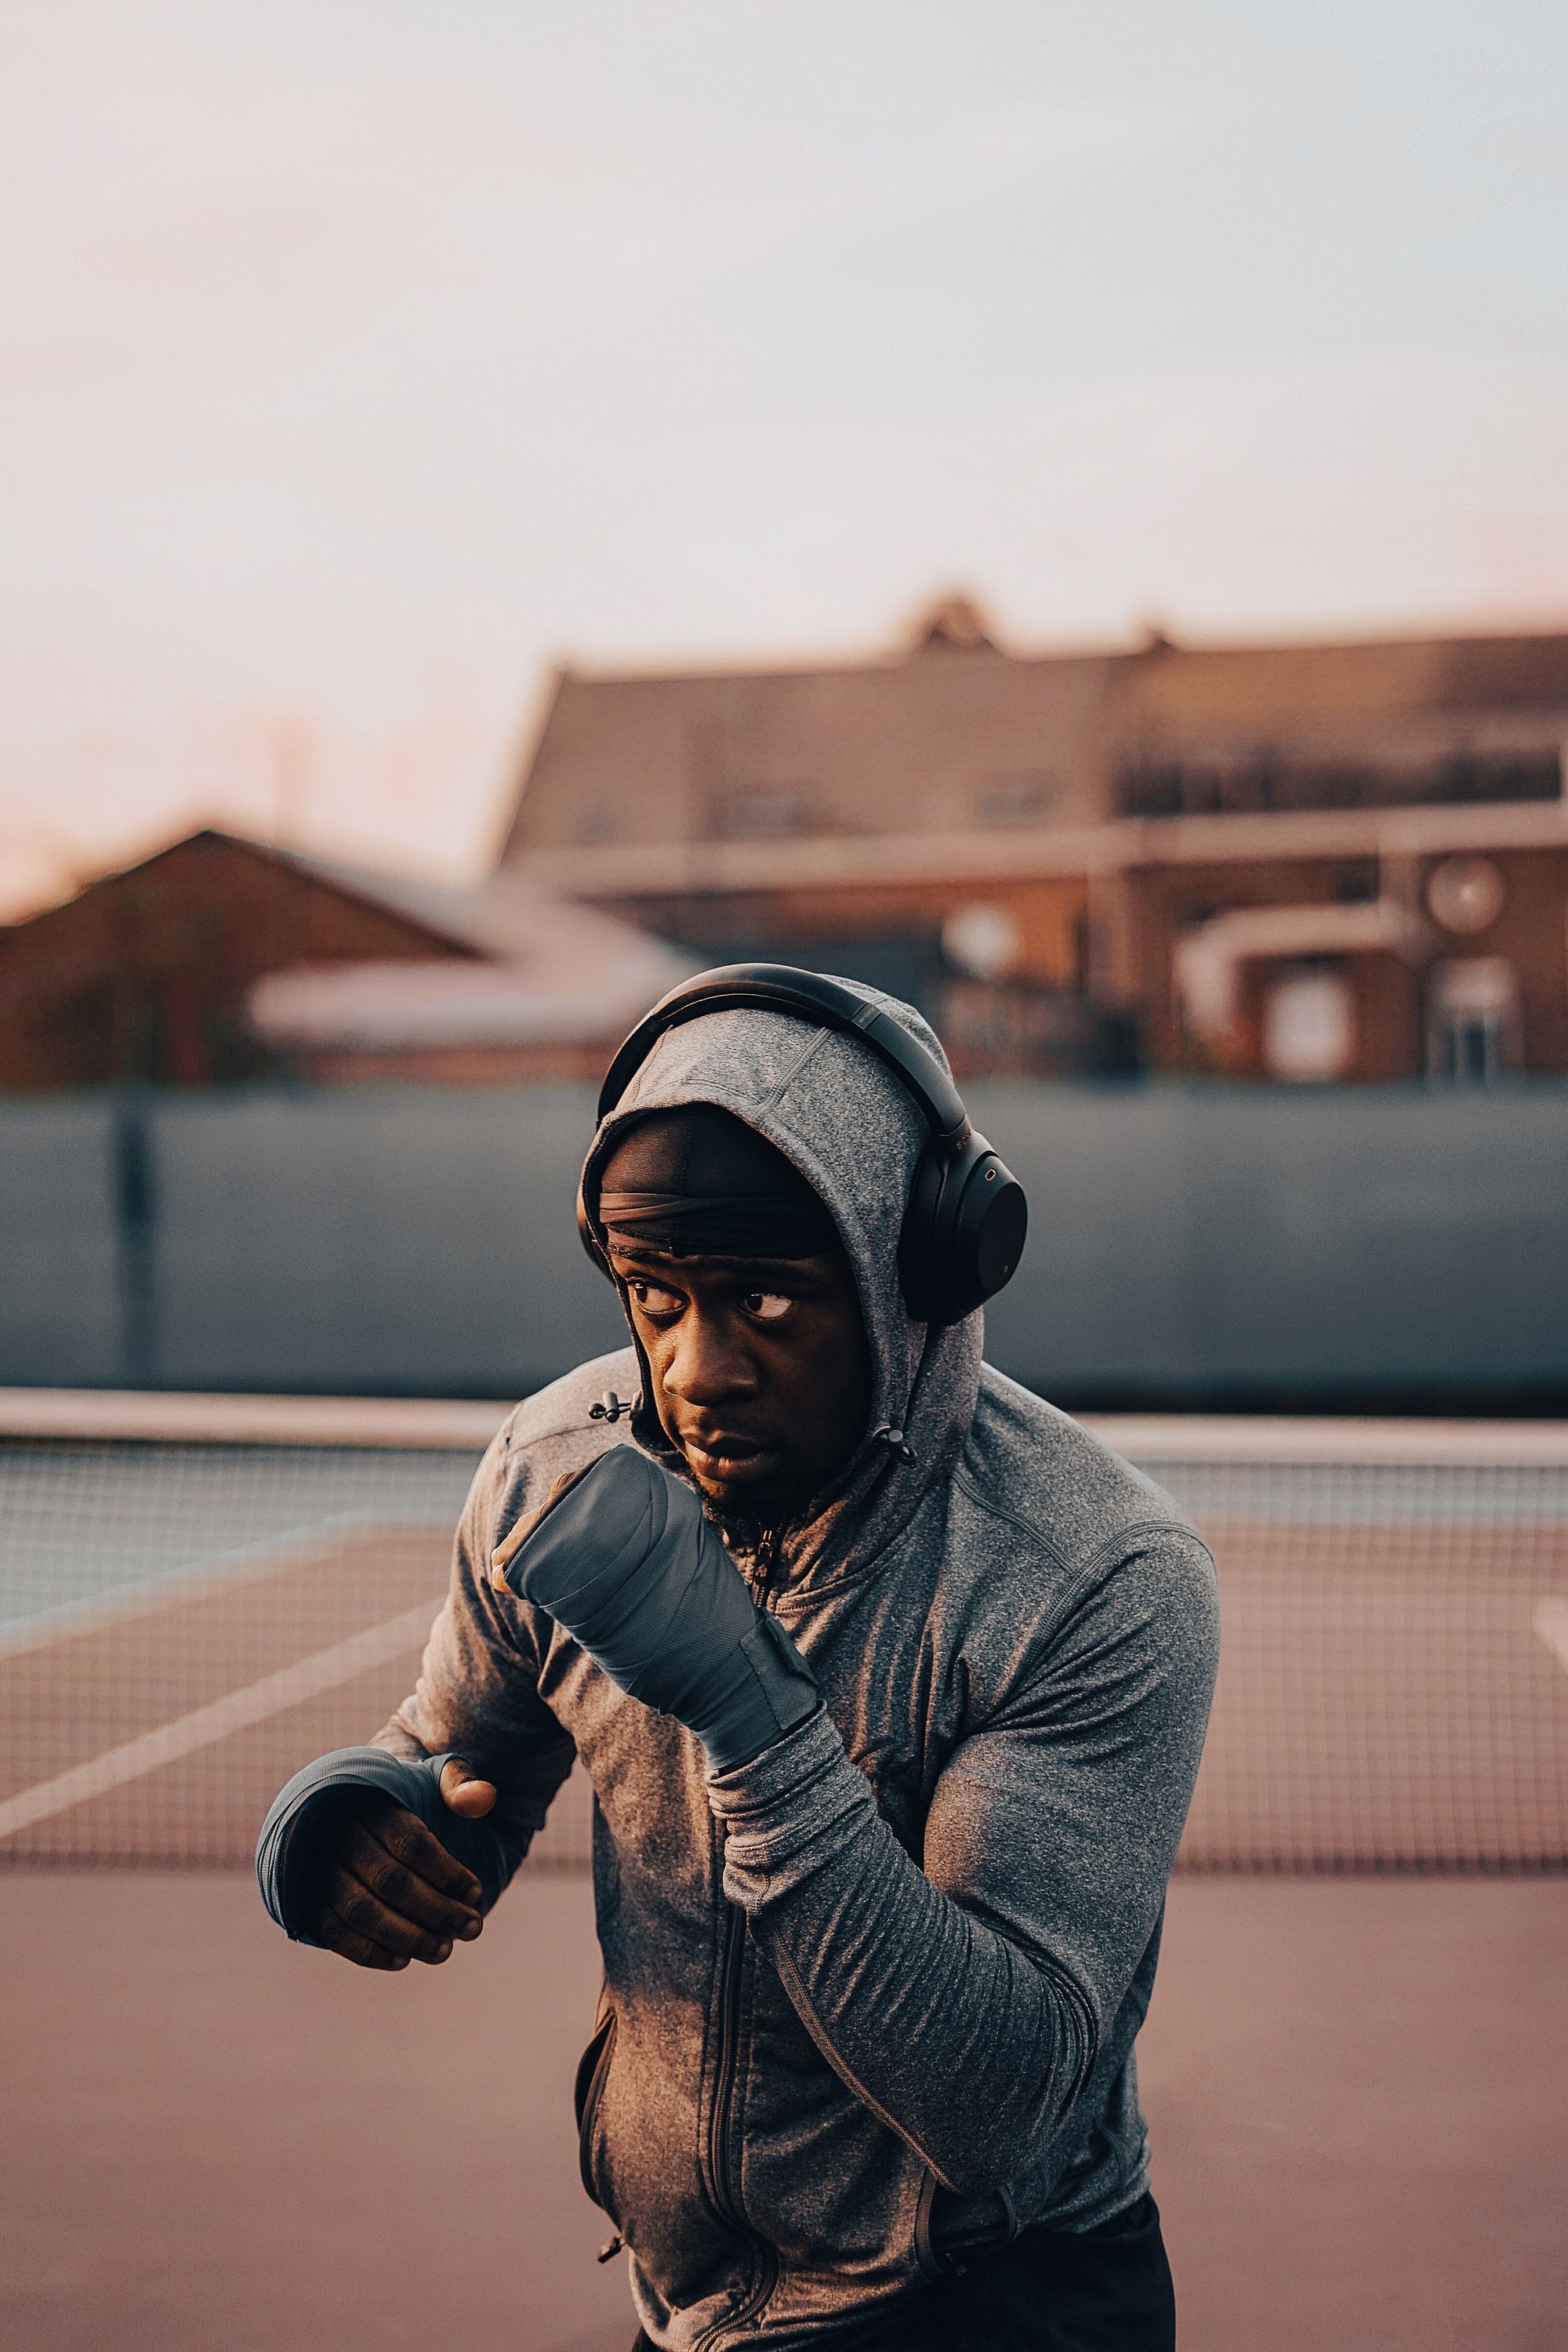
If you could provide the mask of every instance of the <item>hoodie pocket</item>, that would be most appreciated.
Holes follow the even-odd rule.
[[[617,2020],[616,2011],[608,2009],[583,2053],[576,2071],[574,2098],[578,2128],[580,2173],[584,2190],[595,2204],[604,2206],[595,2184],[592,2166],[592,2143],[595,2122],[608,2074],[616,2035]]]

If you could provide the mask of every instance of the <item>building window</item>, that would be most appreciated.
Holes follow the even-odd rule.
[[[1052,795],[1048,782],[1038,775],[1010,775],[989,779],[981,788],[976,798],[976,810],[980,824],[991,828],[1024,827],[1042,824],[1048,818]]]
[[[1513,966],[1502,959],[1476,957],[1438,962],[1430,971],[1427,998],[1427,1068],[1430,1078],[1463,1086],[1489,1085],[1522,1062],[1520,983]]]
[[[1262,1053],[1265,1068],[1272,1078],[1288,1083],[1325,1083],[1345,1076],[1354,1060],[1356,1042],[1354,993],[1345,974],[1331,963],[1289,967],[1271,981],[1264,999]]]
[[[738,785],[723,787],[715,798],[714,830],[717,838],[739,841],[778,840],[810,835],[821,829],[816,795],[801,789],[762,784]]]
[[[1558,751],[1476,752],[1446,756],[1338,758],[1258,747],[1170,756],[1151,755],[1121,771],[1115,796],[1120,814],[1140,819],[1215,814],[1553,801],[1563,797],[1563,763]]]

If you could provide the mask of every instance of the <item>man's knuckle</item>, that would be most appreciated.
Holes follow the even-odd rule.
[[[368,1891],[355,1880],[348,1879],[339,1897],[339,1915],[351,1928],[362,1933],[373,1924],[377,1915],[377,1906]]]
[[[379,1850],[365,1822],[354,1818],[346,1824],[337,1847],[337,1860],[345,1869],[362,1870]]]
[[[384,1864],[377,1874],[375,1890],[384,1903],[400,1911],[406,1911],[419,1902],[417,1882],[403,1864],[394,1862]]]

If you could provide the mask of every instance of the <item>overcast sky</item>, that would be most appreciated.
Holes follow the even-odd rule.
[[[1561,0],[1101,0],[1066,8],[1046,0],[12,0],[0,72],[0,902],[12,906],[207,814],[395,861],[471,870],[489,850],[548,664],[668,666],[878,648],[935,591],[968,585],[1018,646],[1122,640],[1148,615],[1194,636],[1568,623],[1568,19]]]

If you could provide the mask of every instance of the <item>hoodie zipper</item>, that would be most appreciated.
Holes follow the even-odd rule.
[[[731,1906],[726,1921],[721,1969],[718,2072],[709,2120],[707,2154],[711,2192],[720,2216],[745,2245],[754,2272],[741,2303],[710,2324],[697,2341],[692,2352],[709,2352],[731,2329],[753,2318],[771,2296],[777,2277],[778,2263],[775,2250],[758,2235],[743,2215],[731,2164],[730,2145],[738,2069],[740,2032],[740,1995],[744,1956],[744,1915]]]
[[[738,1907],[727,1904],[720,1967],[717,2073],[707,2132],[708,2171],[714,2201],[721,2218],[746,2244],[756,2272],[741,2304],[710,2325],[697,2341],[692,2352],[710,2352],[731,2328],[745,2324],[767,2303],[777,2279],[777,2252],[752,2228],[744,2214],[731,2168],[730,2148],[740,2052],[741,1994],[745,1947],[745,1918]],[[752,1571],[748,1580],[758,1607],[767,1607],[777,1562],[778,1540],[776,1529],[763,1530],[752,1556]],[[722,1865],[722,1832],[719,1831],[721,1875]]]

